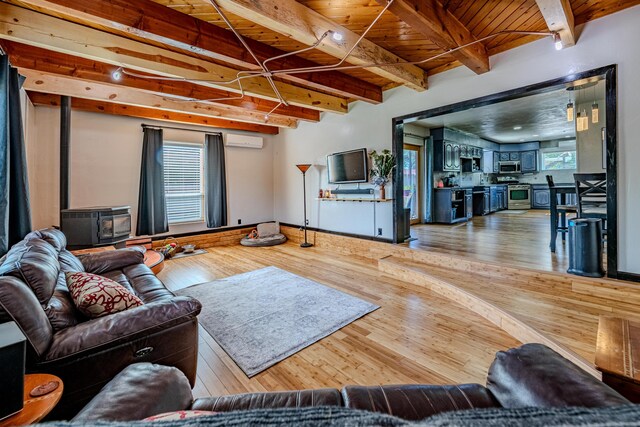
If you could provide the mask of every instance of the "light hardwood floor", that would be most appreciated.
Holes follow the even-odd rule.
[[[256,391],[327,387],[341,387],[348,384],[372,385],[376,384],[427,383],[435,384],[473,382],[484,383],[487,371],[496,351],[516,346],[519,342],[489,322],[452,301],[424,288],[385,276],[378,270],[377,261],[361,257],[338,255],[326,249],[314,248],[302,249],[292,243],[270,248],[247,248],[236,246],[209,248],[208,254],[168,261],[159,276],[172,290],[273,265],[380,305],[379,309],[252,378],[248,379],[204,329],[200,328],[198,379],[194,392],[196,396],[220,395]]]
[[[549,212],[545,210],[528,210],[523,213],[513,213],[513,211],[501,211],[485,216],[474,216],[471,221],[457,225],[435,224],[420,224],[411,227],[411,236],[417,239],[407,244],[411,249],[432,250],[440,252],[470,256],[481,260],[505,263],[548,271],[557,271],[566,272],[568,265],[568,250],[559,232],[557,239],[556,252],[552,253],[549,249],[550,237],[550,219]]]

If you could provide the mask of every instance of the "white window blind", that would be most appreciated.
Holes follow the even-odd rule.
[[[165,142],[163,149],[164,161],[164,182],[166,198],[168,222],[171,224],[204,221],[203,154],[203,149],[202,145],[170,142]]]

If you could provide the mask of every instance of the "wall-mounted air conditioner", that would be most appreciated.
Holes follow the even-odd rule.
[[[226,146],[236,147],[251,148],[258,148],[258,149],[263,147],[263,138],[261,137],[243,135],[235,134],[226,134]]]

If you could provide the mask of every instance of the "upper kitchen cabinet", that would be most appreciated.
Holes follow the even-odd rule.
[[[538,151],[534,150],[531,151],[527,151],[520,153],[521,163],[521,173],[533,173],[537,171],[537,159]]]
[[[460,145],[449,141],[434,141],[434,171],[455,172],[460,171]]]

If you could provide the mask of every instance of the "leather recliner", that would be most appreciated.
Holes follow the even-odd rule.
[[[66,249],[66,238],[60,230],[45,229],[30,233],[0,260],[0,322],[15,321],[27,338],[27,372],[43,372],[59,376],[64,382],[64,396],[52,414],[52,418],[70,418],[99,392],[107,383],[127,366],[139,362],[160,363],[178,368],[193,386],[196,376],[198,332],[197,316],[202,308],[198,301],[188,297],[177,297],[163,285],[143,262],[143,253],[135,249],[124,249],[84,255],[77,257]],[[94,319],[87,319],[75,308],[66,285],[65,275],[67,271],[84,271],[104,276],[118,282],[141,299],[144,306]]]
[[[188,381],[180,371],[174,368],[150,364],[137,364],[129,366],[104,388],[72,421],[86,423],[101,421],[132,421],[167,412],[189,409],[222,412],[256,409],[294,408],[314,406],[340,406],[383,413],[410,420],[420,420],[443,412],[486,408],[551,407],[596,407],[628,405],[629,401],[605,384],[542,344],[526,344],[521,347],[498,353],[488,373],[486,387],[478,384],[444,385],[422,385],[346,386],[340,391],[336,389],[323,389],[241,394],[193,399]]]

